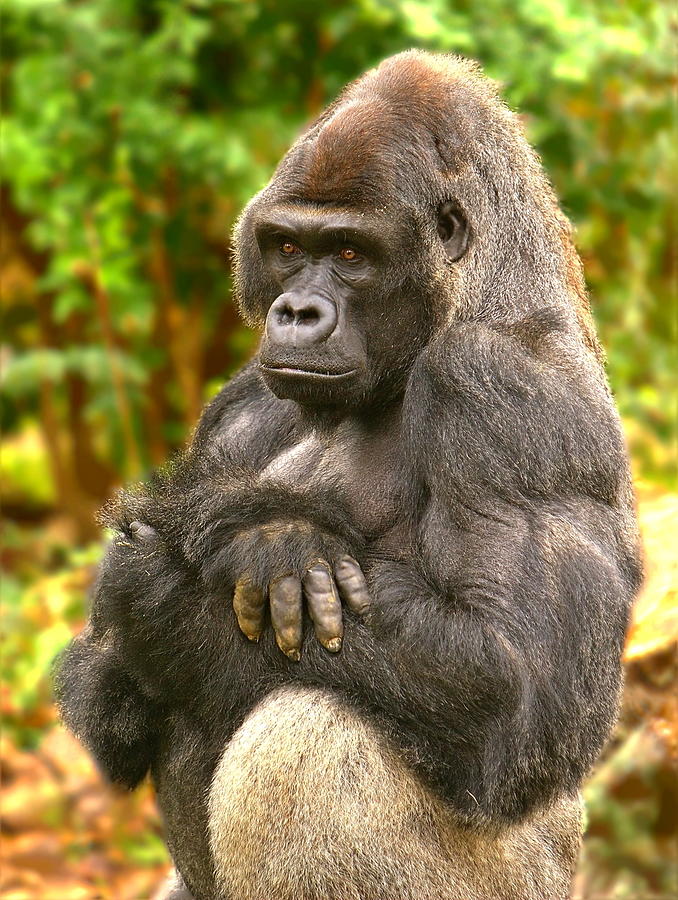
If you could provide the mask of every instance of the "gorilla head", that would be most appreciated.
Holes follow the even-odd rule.
[[[249,321],[265,327],[261,350],[262,371],[270,388],[278,395],[312,406],[368,404],[377,395],[381,401],[399,391],[416,355],[432,337],[442,305],[431,302],[442,285],[436,286],[437,274],[446,261],[461,259],[469,243],[466,218],[440,179],[433,135],[424,129],[413,129],[397,99],[398,87],[385,85],[373,74],[349,89],[289,151],[270,184],[248,206],[237,228],[237,287],[241,306]],[[406,66],[401,76],[409,83],[402,89],[410,94],[417,73]]]
[[[415,358],[449,318],[481,315],[509,322],[542,301],[546,289],[567,316],[575,306],[586,335],[593,341],[580,269],[568,235],[568,225],[516,121],[472,63],[452,57],[434,57],[413,51],[393,57],[352,85],[295,144],[279,166],[272,181],[247,207],[236,229],[236,289],[247,322],[265,328],[261,348],[261,371],[274,394],[310,406],[369,406],[377,397],[382,403],[400,392]]]

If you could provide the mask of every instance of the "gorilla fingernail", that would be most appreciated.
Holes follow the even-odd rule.
[[[133,539],[142,543],[151,543],[158,537],[156,530],[152,527],[140,521],[136,520],[129,524],[129,532]]]

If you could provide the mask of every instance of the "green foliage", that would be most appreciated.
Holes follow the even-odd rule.
[[[23,429],[20,435],[12,441],[5,441],[0,458],[0,480],[3,492],[3,502],[5,507],[16,504],[29,511],[44,509],[53,507],[55,500],[53,485],[47,465],[47,460],[41,443],[34,427],[28,426]]]
[[[27,412],[39,419],[51,457],[60,440],[62,457],[51,459],[55,479],[61,473],[61,502],[68,504],[66,484],[81,481],[76,442],[92,473],[83,489],[91,509],[118,479],[134,478],[181,443],[207,394],[246,356],[251,346],[228,303],[227,235],[239,210],[269,176],[278,158],[303,126],[350,79],[386,55],[413,45],[474,56],[503,84],[508,102],[519,107],[567,211],[576,224],[611,373],[641,475],[664,478],[669,476],[671,291],[667,245],[670,142],[668,7],[646,0],[618,4],[615,0],[487,0],[482,4],[436,0],[342,0],[333,3],[275,2],[95,0],[89,3],[7,0],[4,78],[9,107],[4,132],[4,164],[17,255],[28,265],[28,276],[10,295],[6,320],[12,344],[5,367],[6,423],[16,429]]]

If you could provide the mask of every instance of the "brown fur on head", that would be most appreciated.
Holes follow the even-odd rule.
[[[589,349],[601,356],[592,323],[581,267],[572,242],[570,225],[561,211],[537,157],[525,139],[520,122],[498,96],[495,85],[483,76],[476,63],[454,56],[410,51],[391,57],[347,87],[291,149],[278,168],[271,183],[246,209],[236,230],[236,287],[243,313],[253,324],[262,323],[261,296],[273,297],[275,290],[251,263],[258,253],[248,226],[253,212],[264,205],[292,202],[361,210],[361,214],[400,224],[401,243],[419,248],[418,258],[411,263],[420,280],[429,278],[446,309],[443,318],[478,317],[508,323],[545,305],[558,308]],[[442,203],[453,200],[469,223],[471,238],[468,254],[452,266],[437,250],[434,215]]]

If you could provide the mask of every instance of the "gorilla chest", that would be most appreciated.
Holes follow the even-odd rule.
[[[303,496],[307,500],[317,498],[318,503],[337,502],[345,509],[355,526],[371,538],[382,536],[398,524],[403,508],[400,486],[402,466],[398,425],[390,424],[379,427],[367,427],[352,422],[342,424],[330,431],[310,430],[268,463],[259,476],[260,486],[265,488],[267,484],[283,487],[293,495]]]

